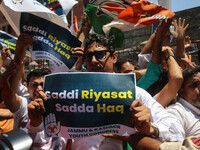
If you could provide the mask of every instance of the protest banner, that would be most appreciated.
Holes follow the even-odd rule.
[[[130,122],[131,113],[129,109],[131,104],[135,98],[135,74],[123,74],[101,73],[96,73],[80,72],[78,73],[68,73],[52,74],[45,76],[44,87],[45,94],[47,95],[47,101],[44,101],[44,103],[46,110],[45,114],[43,116],[45,131],[47,137],[56,136],[70,138],[78,138],[85,137],[107,133],[111,133],[121,135],[133,134],[135,130]]]
[[[23,1],[21,0],[3,0],[0,6],[1,11],[6,18],[9,23],[18,36],[19,36],[20,33],[19,22],[21,16],[21,12],[27,12],[50,21],[64,28],[68,28],[66,23],[63,20],[63,19],[43,5],[36,0]]]
[[[49,60],[55,64],[59,71],[68,71],[72,68],[75,63],[77,59],[71,56],[71,52],[74,47],[78,47],[82,44],[78,39],[71,34],[67,28],[66,24],[63,19],[40,3],[35,0],[25,1],[21,1],[21,4],[17,0],[14,4],[13,1],[6,1],[4,0],[0,6],[4,15],[15,31],[18,35],[21,33],[27,33],[32,35],[34,41],[33,44],[33,48],[31,54],[33,60]]]
[[[82,44],[81,43],[78,39],[71,34],[70,31],[55,24],[47,20],[45,20],[29,13],[21,13],[20,27],[20,31],[23,32],[28,33],[32,35],[34,40],[33,47],[31,54],[33,60],[39,60],[46,59],[51,61],[62,71],[68,71],[72,68],[75,63],[77,59],[77,58],[71,56],[72,51],[74,47],[78,47]]]
[[[0,41],[3,47],[8,47],[13,55],[14,54],[15,54],[16,43],[17,37],[15,37],[1,30],[0,31]],[[0,47],[0,50],[2,50],[2,47]]]

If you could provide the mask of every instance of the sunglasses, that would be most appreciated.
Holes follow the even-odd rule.
[[[97,50],[99,51],[89,52],[84,54],[86,62],[87,61],[91,61],[94,55],[97,60],[101,60],[105,58],[106,54],[106,52],[110,52],[111,54],[111,51],[109,50]]]
[[[39,85],[43,87],[43,82],[39,83],[35,82],[33,82],[29,85],[32,86],[30,87],[37,88]]]

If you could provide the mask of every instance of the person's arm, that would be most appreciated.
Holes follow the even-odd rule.
[[[198,65],[193,62],[190,62],[187,56],[183,58],[177,58],[176,56],[176,62],[178,63],[182,70],[183,70],[190,67],[195,67]]]
[[[149,137],[145,137],[139,134],[134,134],[136,135],[131,135],[129,140],[128,141],[128,142],[133,149],[142,150],[159,150],[159,148],[162,143],[159,141]]]
[[[161,67],[160,62],[161,64],[161,59],[162,43],[165,37],[165,35],[169,29],[169,27],[171,24],[171,19],[167,19],[169,20],[166,22],[163,20],[159,25],[154,33],[155,34],[153,46],[152,55],[151,61],[149,62],[147,66],[147,70],[145,74],[141,78],[138,82],[137,80],[137,86],[138,86],[146,90],[147,89],[154,83],[159,79],[161,72]]]
[[[3,59],[1,55],[0,58],[0,69],[3,65],[4,60]]]
[[[10,78],[14,76],[16,74],[17,70],[16,64],[13,60],[9,65],[7,69],[1,77],[0,80],[1,95],[2,99],[7,107],[12,113],[16,112],[19,108],[21,104],[22,101],[21,100],[12,88],[10,82],[9,83]]]
[[[164,38],[165,40],[165,35],[166,35],[168,31],[169,33],[169,28],[171,24],[172,20],[170,19],[168,19],[166,23],[165,20],[162,21],[157,28],[155,32],[155,40],[153,44],[152,56],[151,61],[152,62],[156,64],[160,64],[161,63],[161,59],[162,45]]]
[[[182,72],[180,68],[180,67],[176,61],[174,57],[174,53],[172,52],[172,48],[166,46],[162,48],[163,52],[163,58],[166,62],[168,67],[168,81],[167,83],[161,91],[157,94],[156,99],[160,104],[164,107],[168,106],[171,101],[175,98],[182,84],[183,80]]]
[[[155,39],[155,31],[150,37],[147,42],[143,48],[141,52],[141,54],[150,54],[152,52]]]
[[[78,32],[77,37],[82,43],[82,47],[84,47],[84,41],[87,36],[88,36],[92,26],[86,14],[84,13],[82,17],[82,24],[80,30]]]
[[[13,118],[13,114],[9,109],[5,108],[0,108],[0,120],[5,119],[9,119]]]
[[[176,19],[174,23],[173,22],[174,27],[175,25],[176,31],[178,35],[176,38],[177,45],[177,49],[175,55],[176,60],[179,65],[182,69],[185,69],[189,67],[195,67],[196,65],[195,63],[191,62],[190,62],[185,50],[186,49],[185,40],[186,36],[185,38],[185,32],[187,29],[189,25],[190,24],[186,24],[185,26],[185,20],[184,18],[183,23],[180,17],[178,24]]]
[[[162,105],[160,104],[154,99],[144,90],[140,88],[136,87],[136,98],[140,100],[144,105],[150,109],[151,115],[151,120],[154,126],[155,125],[159,130],[159,140],[164,141],[174,141],[183,140],[184,138],[182,133],[184,132],[184,131],[178,120],[173,116],[169,115]]]
[[[18,87],[18,83],[20,82],[22,75],[24,64],[25,56],[27,48],[32,46],[33,41],[32,37],[29,34],[23,33],[18,37],[18,39],[16,43],[15,55],[14,60],[18,67],[18,70],[16,74],[12,76],[12,77],[9,81],[12,88],[14,92],[16,92]]]
[[[82,19],[83,21],[81,22],[85,22],[81,25],[81,27],[77,34],[77,38],[82,42],[82,44],[80,48],[75,48],[72,53],[73,57],[78,57],[78,59],[76,63],[76,70],[78,71],[82,69],[82,65],[84,62],[84,56],[83,58],[84,50],[84,43],[85,39],[89,34],[91,27],[92,27],[89,20],[88,19],[86,14],[83,14]]]
[[[21,78],[21,72],[23,68],[23,63],[27,47],[32,45],[33,40],[32,39],[29,34],[21,34],[18,39],[16,44],[15,57],[13,61],[9,64],[9,66],[3,75],[2,75],[0,83],[2,90],[2,98],[6,105],[10,110],[13,113],[17,111],[20,107],[22,102],[21,98],[16,94],[16,92],[18,88],[18,84]]]
[[[148,54],[152,53],[152,51],[154,48],[156,36],[159,26],[150,37],[144,47],[141,52],[141,54]],[[164,21],[166,20],[163,20],[159,25],[160,27],[162,23],[162,27],[164,27],[163,24],[164,26]],[[172,24],[171,23],[171,19],[168,19],[168,23]],[[163,40],[163,36],[162,35],[160,40],[162,41]],[[165,32],[162,33],[162,32],[159,34],[165,34]],[[157,37],[157,42],[159,40]]]
[[[176,58],[184,58],[186,57],[185,48],[185,32],[189,25],[190,24],[186,24],[185,26],[185,19],[183,19],[183,23],[180,17],[179,19],[179,20],[178,24],[176,19],[175,22],[173,24],[176,29],[176,31],[178,35],[176,38],[177,45],[177,49],[175,54]]]

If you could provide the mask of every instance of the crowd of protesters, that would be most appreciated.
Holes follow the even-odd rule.
[[[86,70],[88,72],[130,73],[135,73],[137,82],[136,91],[136,100],[134,100],[130,107],[132,114],[130,120],[134,123],[137,133],[127,136],[123,136],[108,134],[70,140],[63,137],[57,137],[45,138],[42,115],[45,111],[43,101],[48,100],[43,90],[44,76],[52,72],[48,69],[35,69],[29,72],[26,79],[27,86],[22,85],[22,80],[24,80],[24,61],[27,48],[33,46],[33,40],[31,36],[23,33],[18,38],[16,45],[15,56],[0,78],[0,97],[1,101],[0,106],[0,134],[5,133],[16,128],[23,128],[30,135],[33,140],[32,149],[48,149],[95,150],[99,149],[104,150],[121,150],[125,147],[130,149],[157,150],[183,149],[184,145],[188,149],[200,149],[200,71],[200,67],[189,59],[186,50],[188,47],[188,37],[184,34],[189,25],[185,19],[174,20],[173,24],[171,19],[161,21],[155,32],[151,36],[138,56],[137,65],[131,56],[116,54],[113,44],[113,38],[107,38],[102,35],[90,34],[91,23],[85,18],[86,22],[79,32],[78,36],[79,40],[83,42],[82,47],[76,47],[72,53],[73,57],[78,57],[75,70],[78,72]],[[170,46],[170,36],[171,34],[169,29],[172,24],[178,36],[176,38],[176,51]],[[1,53],[0,62],[1,67],[6,58],[10,56],[10,52],[8,48],[3,48]]]

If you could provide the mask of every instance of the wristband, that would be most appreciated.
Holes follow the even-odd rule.
[[[167,64],[167,62],[168,60],[171,55],[175,60],[175,56],[170,54],[170,55],[169,54],[165,60]]]

